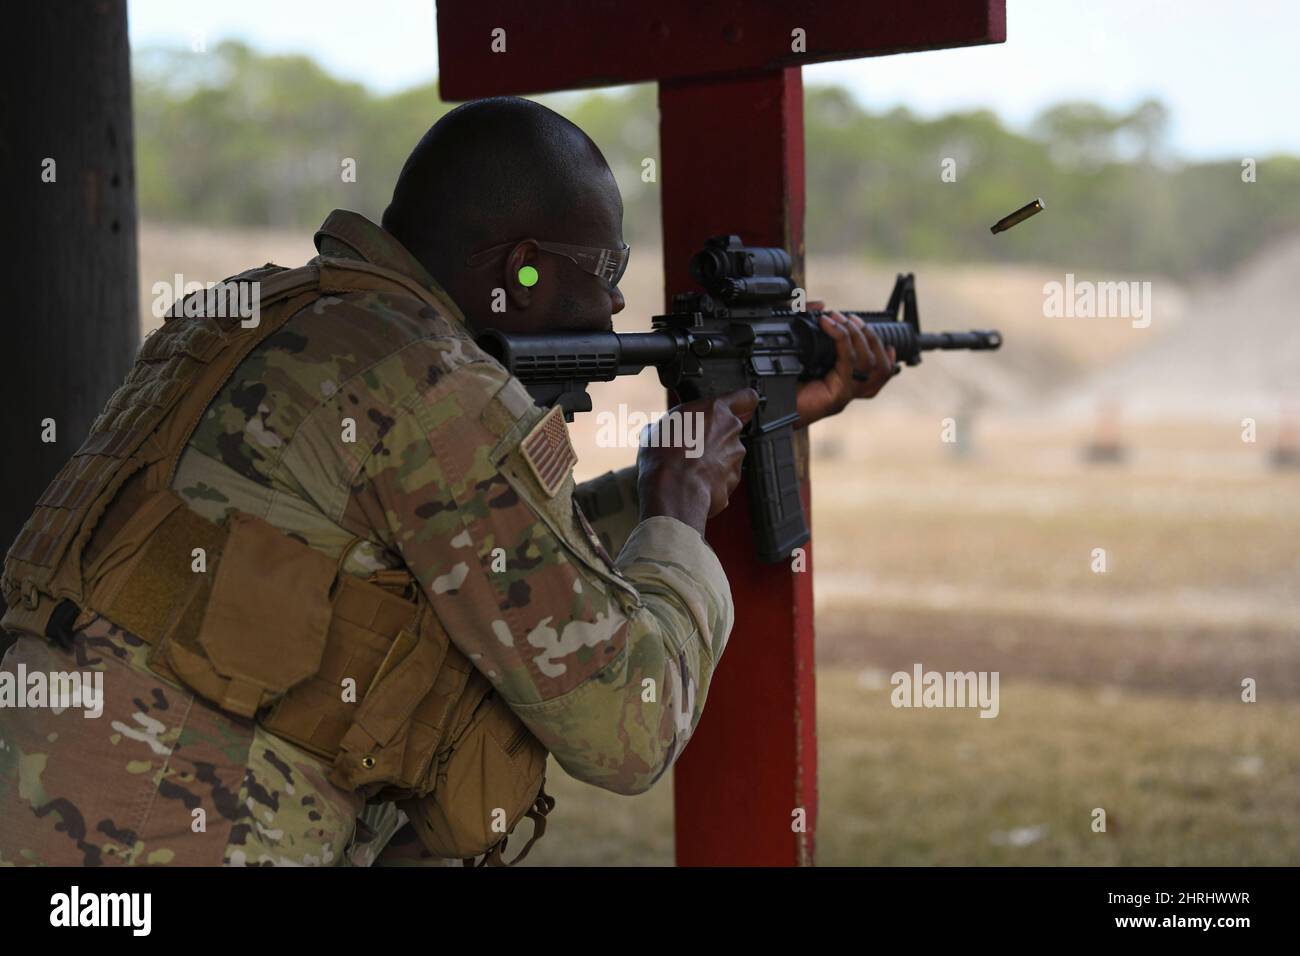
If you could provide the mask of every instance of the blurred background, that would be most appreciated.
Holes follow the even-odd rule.
[[[1007,343],[998,354],[934,354],[879,396],[817,426],[812,437],[820,774],[820,864],[1300,864],[1300,334],[1294,284],[1300,272],[1300,127],[1294,121],[1296,11],[1268,3],[1008,2],[1008,43],[806,68],[808,294],[838,308],[883,308],[897,270],[916,272],[923,329],[1001,328]],[[217,280],[267,260],[292,267],[313,256],[312,233],[331,208],[350,208],[378,220],[409,148],[450,105],[439,101],[433,4],[420,0],[220,5],[134,0],[130,8],[139,196],[141,329],[151,329],[154,282]],[[663,305],[658,183],[641,181],[642,159],[658,156],[655,88],[640,86],[537,98],[581,125],[602,148],[622,188],[631,257],[619,330],[643,330]],[[528,864],[672,864],[671,785],[628,799],[571,782],[553,765],[549,786],[560,804]],[[892,708],[889,675],[920,663],[928,670],[998,670],[1001,713]],[[1075,281],[1151,283],[1150,320],[1048,317],[1045,285]],[[582,479],[631,462],[632,450],[596,447],[594,415],[573,425]],[[596,407],[664,408],[652,373],[592,390]],[[1047,211],[997,237],[987,227],[1037,195]],[[1244,679],[1257,681],[1258,702],[1242,702]],[[1105,834],[1091,829],[1096,807],[1108,814]],[[342,182],[340,164],[355,160],[356,182]]]

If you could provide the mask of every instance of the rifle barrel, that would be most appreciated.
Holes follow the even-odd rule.
[[[920,350],[995,350],[1001,347],[1002,339],[1000,333],[995,330],[973,330],[965,332],[948,332],[920,333],[918,340]]]

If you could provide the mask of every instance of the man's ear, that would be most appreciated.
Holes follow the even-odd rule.
[[[523,310],[528,309],[534,302],[533,289],[541,279],[538,247],[534,241],[526,241],[515,246],[505,257],[501,288],[505,290],[508,308]]]

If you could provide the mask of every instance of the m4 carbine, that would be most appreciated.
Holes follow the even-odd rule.
[[[522,382],[541,406],[561,405],[567,420],[593,407],[585,389],[591,381],[608,381],[655,365],[662,383],[683,402],[723,395],[749,386],[757,391],[761,400],[742,437],[747,450],[744,466],[751,507],[751,520],[759,558],[767,562],[783,561],[810,536],[800,497],[793,442],[798,383],[823,377],[836,364],[835,342],[818,325],[823,311],[793,311],[792,257],[782,248],[746,247],[736,235],[712,237],[690,263],[691,274],[707,291],[674,295],[671,314],[654,316],[652,333],[595,332],[516,334],[487,329],[477,343]],[[988,350],[1000,348],[1002,336],[997,331],[921,332],[913,274],[899,274],[884,311],[841,310],[864,319],[886,347],[895,348],[897,361],[916,366],[925,350]]]

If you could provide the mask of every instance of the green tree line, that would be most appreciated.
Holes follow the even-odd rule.
[[[1275,238],[1300,228],[1300,159],[1290,156],[1253,157],[1255,182],[1243,182],[1243,157],[1188,164],[1169,157],[1166,143],[1167,111],[1151,100],[1124,114],[1079,101],[1049,108],[1024,132],[1011,131],[990,111],[961,112],[926,120],[901,109],[876,114],[864,109],[841,87],[808,87],[805,106],[808,195],[807,243],[810,253],[833,251],[900,259],[1038,261],[1181,276],[1227,270]],[[155,49],[136,53],[135,104],[139,200],[144,217],[173,222],[313,228],[336,206],[379,218],[406,155],[428,126],[449,109],[433,83],[383,96],[335,77],[304,56],[265,56],[238,42],[224,42],[208,53]],[[643,182],[643,160],[658,158],[657,112],[653,85],[624,90],[538,98],[582,126],[602,148],[623,190],[627,241],[655,241],[659,234],[659,182]],[[1048,211],[1030,222],[994,238],[988,225],[1039,195]]]

